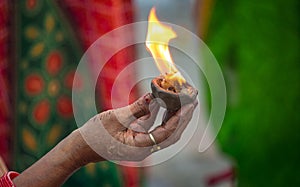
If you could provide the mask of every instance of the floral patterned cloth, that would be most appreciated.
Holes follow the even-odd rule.
[[[113,29],[133,21],[133,9],[131,0],[122,1],[104,0],[88,0],[83,2],[78,0],[60,0],[56,1],[36,0],[22,0],[10,5],[7,0],[0,3],[0,54],[1,58],[0,65],[0,101],[1,105],[0,114],[0,155],[7,159],[10,133],[14,133],[13,146],[14,150],[12,156],[14,170],[22,171],[40,158],[76,127],[73,115],[71,96],[73,76],[77,65],[84,51],[100,36]],[[78,171],[63,186],[140,186],[139,172],[136,168],[121,167],[109,162],[104,162],[97,164],[90,164]],[[98,88],[98,95],[102,98],[99,104],[101,109],[107,109],[111,107],[110,99],[111,89],[114,79],[119,72],[133,60],[134,56],[133,47],[121,51],[106,64],[104,71],[111,72],[101,77],[101,84]],[[124,80],[124,85],[134,80],[134,72],[130,72],[128,79]],[[10,132],[10,128],[12,113],[14,118],[15,130]],[[126,104],[122,100],[122,94],[113,99],[119,99],[121,104]],[[8,69],[12,70],[13,79],[9,79]],[[9,38],[13,39],[14,46],[10,46]],[[13,55],[8,55],[8,49],[11,49]],[[14,101],[14,105],[10,104],[10,99]],[[132,99],[137,95],[132,93]]]

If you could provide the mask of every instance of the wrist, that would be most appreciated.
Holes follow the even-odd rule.
[[[75,130],[70,134],[70,140],[72,149],[69,154],[71,158],[72,161],[73,159],[74,166],[72,167],[79,168],[89,163],[94,162],[104,161],[104,159],[97,154],[86,142],[81,134],[79,129]]]
[[[63,153],[67,158],[66,159],[68,163],[69,163],[67,167],[68,167],[75,170],[80,168],[81,167],[82,167],[88,163],[88,160],[81,155],[83,155],[82,151],[84,150],[86,146],[84,141],[82,141],[82,136],[81,136],[79,131],[78,130],[74,130],[65,140],[66,141],[64,146],[62,147]]]
[[[89,162],[90,161],[81,155],[85,155],[86,144],[77,129],[68,136],[64,139],[49,152],[45,155],[39,160],[13,180],[15,186],[22,186],[26,187],[35,186],[61,186],[65,180],[75,172],[75,171]]]

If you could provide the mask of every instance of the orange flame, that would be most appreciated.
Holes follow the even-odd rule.
[[[168,26],[161,23],[156,16],[156,12],[155,8],[152,8],[149,15],[148,22],[148,31],[146,40],[146,44],[147,48],[151,53],[155,61],[157,67],[161,73],[161,74],[165,76],[165,79],[173,84],[177,82],[181,85],[186,82],[186,81],[176,67],[171,57],[168,44],[170,40],[177,37],[176,33],[172,30],[172,28]]]

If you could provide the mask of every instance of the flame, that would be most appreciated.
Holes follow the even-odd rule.
[[[168,44],[170,40],[177,37],[176,33],[172,30],[172,28],[168,26],[161,23],[158,19],[156,15],[156,11],[154,7],[153,7],[150,12],[148,20],[148,31],[146,40],[146,44],[147,48],[151,53],[155,61],[157,67],[161,73],[161,74],[165,76],[165,79],[173,84],[176,82],[180,85],[181,85],[186,82],[186,81],[176,67],[171,57]]]

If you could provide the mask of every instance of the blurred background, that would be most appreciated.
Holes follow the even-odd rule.
[[[188,146],[173,158],[161,164],[147,168],[134,168],[119,166],[109,162],[90,164],[76,172],[63,186],[71,186],[195,186],[300,186],[300,151],[297,147],[300,142],[300,21],[300,2],[296,0],[279,1],[263,0],[258,1],[236,0],[229,1],[211,0],[153,0],[149,1],[137,0],[54,0],[23,0],[17,1],[1,0],[0,5],[0,155],[11,170],[22,171],[40,158],[76,127],[74,119],[71,98],[72,88],[80,89],[81,85],[72,85],[74,73],[81,57],[87,48],[102,35],[123,25],[138,21],[146,21],[150,9],[155,6],[160,20],[182,26],[196,34],[206,43],[215,56],[223,72],[227,90],[227,110],[223,125],[214,144],[205,153],[198,153],[197,148],[200,138],[196,132]],[[100,111],[111,108],[111,89],[116,77],[127,65],[143,56],[146,51],[137,46],[130,46],[117,53],[105,66],[98,80],[97,91],[97,100]],[[210,111],[210,92],[202,73],[191,65],[189,74],[201,90],[201,111],[207,116]],[[138,66],[128,72],[128,78],[123,82],[125,86],[145,71],[152,71],[153,66]],[[132,101],[150,89],[144,86],[137,86],[132,92],[130,100]],[[121,92],[113,97],[124,104]],[[193,46],[195,41],[182,41],[188,46]],[[141,28],[137,28],[130,37],[135,37]],[[90,64],[91,75],[93,75],[93,66],[98,64]],[[83,107],[90,104],[83,99]],[[104,52],[112,49],[98,49]],[[198,125],[202,126],[204,122],[200,121]],[[182,57],[176,56],[179,62]],[[100,58],[98,63],[103,63]]]

